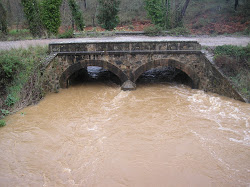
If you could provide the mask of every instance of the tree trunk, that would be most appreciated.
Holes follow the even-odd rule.
[[[84,7],[86,10],[87,6],[86,0],[84,0]]]
[[[238,0],[235,0],[235,3],[234,10],[237,11],[238,4]]]
[[[186,1],[182,9],[181,14],[181,19],[184,17],[186,10],[190,1],[191,0],[186,0]]]

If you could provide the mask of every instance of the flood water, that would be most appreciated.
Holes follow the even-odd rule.
[[[121,91],[120,86],[109,82],[91,82],[79,84],[52,94],[47,95],[38,105],[28,107],[7,118],[7,126],[0,129],[0,187],[17,186],[24,187],[28,186],[41,187],[61,186],[98,187],[122,187],[127,186],[131,187],[180,186],[250,186],[250,130],[249,126],[250,120],[250,105],[228,98],[197,90],[193,90],[187,86],[171,83],[157,83],[139,84],[136,91],[127,92]]]

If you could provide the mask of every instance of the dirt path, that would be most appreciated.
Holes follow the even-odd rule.
[[[206,46],[208,46],[213,47],[211,46],[227,45],[231,44],[232,45],[246,46],[250,41],[250,37],[229,37],[223,36],[211,37],[207,36],[189,37],[174,37],[170,36],[158,37],[136,36],[120,36],[118,37],[94,38],[84,38],[62,39],[48,39],[34,40],[12,41],[1,41],[0,44],[0,50],[8,50],[14,48],[27,48],[30,46],[36,46],[38,45],[43,46],[53,42],[79,42],[100,41],[150,41],[154,40],[155,41],[159,41],[163,40],[166,41],[170,40],[183,41],[198,41],[201,45]]]

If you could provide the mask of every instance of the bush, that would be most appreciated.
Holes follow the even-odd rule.
[[[14,49],[6,51],[0,51],[0,67],[1,76],[0,79],[1,89],[4,90],[5,97],[3,97],[2,102],[6,98],[1,108],[8,109],[8,110],[13,107],[15,103],[19,101],[22,96],[21,91],[25,88],[24,94],[29,94],[28,100],[30,97],[31,93],[35,92],[35,88],[31,85],[26,85],[31,78],[34,73],[34,70],[41,61],[45,56],[48,49],[47,47],[31,47],[27,49]]]
[[[154,24],[166,28],[166,7],[162,1],[160,0],[145,0],[145,4],[146,4],[145,8],[147,11],[148,15],[151,19]]]
[[[98,0],[99,4],[97,19],[98,19],[98,23],[101,24],[102,28],[109,30],[111,30],[115,28],[118,24],[119,23],[119,19],[118,15],[120,2],[119,0]]]
[[[11,113],[7,110],[3,109],[1,109],[1,113],[5,116],[9,115]]]
[[[57,34],[61,23],[60,12],[60,8],[62,1],[63,0],[43,0],[42,3],[42,21],[47,30],[49,34]]]
[[[74,1],[76,0],[68,0],[68,3],[70,7],[72,14],[72,18],[74,21],[79,31],[80,29],[81,31],[83,30],[85,25],[84,24],[82,13],[80,10],[80,9],[79,5]]]
[[[2,33],[7,34],[7,16],[6,11],[3,5],[2,4],[1,0],[0,2],[0,31],[2,31]]]
[[[144,31],[146,35],[150,36],[154,36],[162,34],[162,28],[160,26],[156,25],[152,26],[150,26],[145,28]]]
[[[5,54],[3,54],[0,59],[0,76],[3,80],[4,79],[8,78],[6,79],[12,80],[16,74],[23,66],[23,64],[21,58],[16,56]]]
[[[6,126],[6,122],[4,120],[0,120],[0,127],[2,127]]]
[[[170,30],[169,33],[171,35],[179,36],[182,35],[186,35],[190,34],[189,30],[187,28],[183,27],[177,27],[175,28]]]
[[[11,94],[9,94],[6,99],[5,102],[6,105],[9,106],[9,107],[14,105],[18,100],[19,99],[15,97]]]
[[[249,101],[250,101],[250,83],[249,85],[250,79],[250,64],[249,60],[250,56],[250,43],[249,45],[245,47],[235,46],[231,45],[217,46],[214,51],[215,55],[215,63],[220,69],[236,86],[236,87],[241,94]]]
[[[37,36],[41,37],[43,32],[43,25],[41,19],[39,3],[35,0],[21,0],[21,1],[25,15],[26,18],[29,26],[30,31],[33,36]]]
[[[58,35],[58,38],[74,38],[74,33],[73,29],[68,29],[70,30],[67,30],[63,33]]]
[[[215,48],[214,53],[216,56],[223,55],[234,57],[234,58],[239,59],[246,57],[250,55],[250,53],[250,52],[249,52],[246,52],[249,50],[250,51],[250,46],[249,44],[248,47],[245,48],[240,46],[228,45],[224,45],[222,46],[218,46]],[[249,53],[249,54],[248,54],[246,53]]]

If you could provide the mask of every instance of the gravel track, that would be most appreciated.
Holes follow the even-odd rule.
[[[9,50],[13,48],[27,48],[30,46],[44,46],[54,42],[58,43],[59,42],[84,42],[97,41],[99,42],[104,41],[109,42],[116,41],[114,42],[125,41],[163,41],[161,40],[168,41],[197,41],[203,46],[208,46],[213,47],[223,45],[227,45],[232,44],[230,45],[246,46],[249,42],[250,44],[250,37],[235,37],[219,36],[213,37],[207,36],[185,37],[175,37],[169,36],[159,37],[137,36],[120,36],[118,37],[113,37],[91,38],[83,38],[61,39],[45,39],[33,40],[11,41],[1,41],[0,44],[0,50]]]

